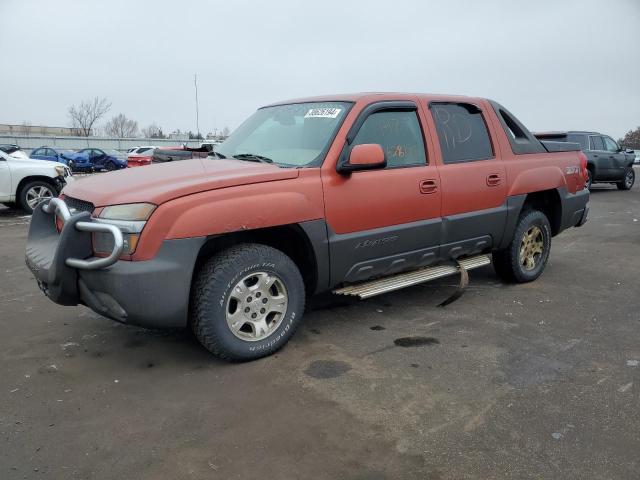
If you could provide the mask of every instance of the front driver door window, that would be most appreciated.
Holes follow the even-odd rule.
[[[376,143],[381,145],[385,153],[387,161],[387,168],[426,165],[426,157],[423,139],[419,122],[415,111],[380,111],[369,116],[359,130],[351,146],[362,144]]]

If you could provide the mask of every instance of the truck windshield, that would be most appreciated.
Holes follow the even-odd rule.
[[[214,151],[228,158],[236,157],[243,160],[254,161],[261,158],[278,165],[288,167],[306,167],[319,165],[351,105],[347,102],[312,102],[272,106],[260,109],[251,116],[220,145]]]

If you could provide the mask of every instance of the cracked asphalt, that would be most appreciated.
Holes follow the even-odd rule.
[[[211,479],[629,479],[640,478],[640,192],[637,184],[630,193],[607,186],[594,186],[589,223],[554,237],[549,265],[538,282],[513,286],[500,283],[490,266],[470,272],[470,286],[462,298],[445,308],[435,307],[455,289],[455,278],[421,285],[365,301],[326,297],[315,300],[302,326],[288,346],[273,357],[246,364],[225,364],[210,356],[186,331],[158,332],[117,324],[81,307],[60,307],[42,296],[23,261],[29,218],[0,206],[0,479],[156,479],[160,478]]]

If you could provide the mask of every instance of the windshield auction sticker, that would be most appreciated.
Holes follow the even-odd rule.
[[[305,114],[304,118],[330,118],[335,119],[340,113],[342,109],[338,108],[312,108]]]

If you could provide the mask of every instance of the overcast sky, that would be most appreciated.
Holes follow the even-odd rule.
[[[3,63],[0,78],[0,123],[68,126],[67,107],[95,96],[106,97],[113,103],[109,116],[122,112],[144,126],[156,121],[165,131],[196,129],[193,75],[198,74],[201,133],[228,126],[233,129],[259,106],[275,101],[309,95],[363,91],[403,91],[460,94],[491,97],[509,109],[532,130],[595,129],[618,138],[640,124],[640,0],[564,1],[394,1],[277,0],[267,1],[111,0],[0,0],[0,57]]]

